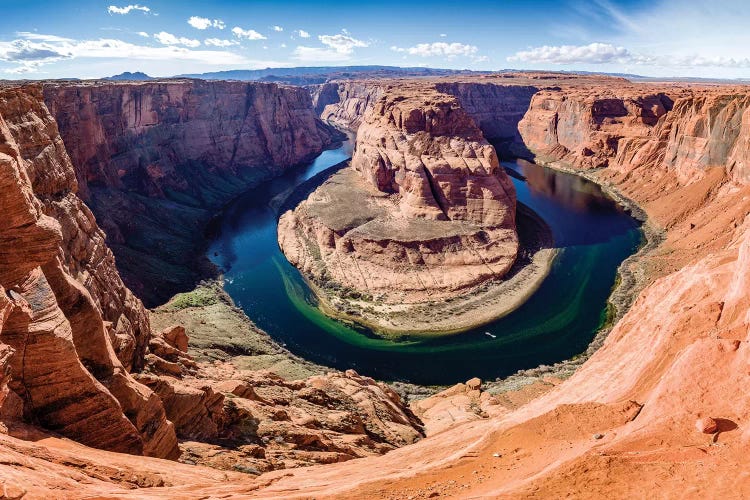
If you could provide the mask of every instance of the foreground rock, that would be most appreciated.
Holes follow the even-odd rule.
[[[279,242],[287,258],[323,288],[343,288],[337,295],[365,303],[363,315],[371,302],[403,306],[451,299],[491,280],[502,278],[515,262],[519,241],[515,229],[515,190],[509,178],[501,168],[494,150],[484,139],[481,132],[455,99],[427,87],[394,91],[381,100],[366,114],[357,134],[357,143],[351,166],[336,173],[297,208],[282,215],[279,224]],[[330,301],[332,308],[346,311],[349,305]],[[373,312],[368,315],[368,321],[376,321],[382,314]],[[387,330],[400,330],[392,325],[379,324]]]

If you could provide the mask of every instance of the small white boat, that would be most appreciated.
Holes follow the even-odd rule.
[[[496,335],[491,334],[490,332],[486,331],[485,334],[486,335],[492,338],[496,338]]]

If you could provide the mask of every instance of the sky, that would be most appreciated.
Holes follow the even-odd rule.
[[[463,2],[459,0],[407,1],[328,0],[323,2],[244,0],[140,0],[136,3],[116,0],[0,0],[0,79],[96,78],[128,71],[142,71],[154,77],[225,70],[299,66],[388,65],[482,70],[521,69],[611,72],[668,77],[750,78],[750,0],[507,0]]]

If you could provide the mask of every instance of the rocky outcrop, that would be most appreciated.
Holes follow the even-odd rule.
[[[2,89],[0,116],[0,205],[6,215],[0,223],[0,285],[5,289],[0,336],[6,366],[10,366],[9,387],[22,402],[24,416],[62,434],[92,446],[124,452],[174,458],[179,454],[173,427],[166,419],[160,400],[150,390],[134,381],[126,371],[141,362],[149,332],[148,321],[142,305],[123,285],[114,266],[114,259],[104,243],[104,236],[91,215],[76,195],[75,175],[53,119],[44,105],[39,86]]]
[[[662,92],[654,92],[645,88],[626,89],[610,92],[599,89],[587,89],[572,91],[562,89],[541,91],[533,97],[528,111],[518,126],[524,144],[536,155],[544,159],[561,160],[581,168],[596,168],[645,162],[645,158],[663,154],[663,147],[644,147],[650,135],[659,137],[659,120],[674,108],[674,98]]]
[[[184,460],[230,470],[236,463],[244,463],[245,469],[259,472],[320,463],[340,462],[360,457],[382,454],[395,448],[412,443],[422,437],[421,424],[392,389],[353,372],[327,374],[294,381],[286,380],[268,371],[238,371],[226,363],[203,367],[199,377],[182,379],[153,375],[140,375],[139,379],[159,394],[180,437],[187,441],[182,447],[185,451]]]
[[[126,283],[149,305],[160,304],[179,291],[187,291],[201,275],[202,249],[200,236],[216,210],[233,197],[264,179],[312,158],[340,138],[340,134],[323,124],[314,114],[309,94],[303,89],[270,84],[189,80],[145,83],[47,84],[44,88],[44,98],[56,120],[74,166],[81,196],[92,208],[104,230]]]
[[[529,110],[519,126],[525,145],[544,160],[562,161],[576,168],[609,167],[613,172],[626,173],[638,168],[647,167],[672,174],[680,184],[688,184],[701,178],[711,167],[723,167],[734,181],[746,183],[750,180],[747,164],[749,133],[746,117],[750,103],[748,96],[731,88],[712,91],[701,89],[689,90],[677,88],[655,93],[649,89],[627,87],[611,93],[596,89],[585,92],[545,91],[534,96]]]
[[[390,92],[368,112],[358,130],[356,148],[350,167],[335,174],[294,210],[283,214],[279,223],[279,242],[289,261],[329,288],[332,283],[353,291],[355,300],[363,297],[392,304],[414,304],[447,299],[493,279],[502,278],[515,261],[519,245],[515,227],[515,189],[499,163],[493,147],[489,145],[476,125],[454,98],[425,87]]]

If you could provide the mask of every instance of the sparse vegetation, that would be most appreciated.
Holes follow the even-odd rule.
[[[190,292],[177,294],[169,303],[167,306],[168,310],[172,311],[176,311],[192,307],[203,307],[215,304],[219,301],[216,296],[211,290],[204,288],[198,288]]]

